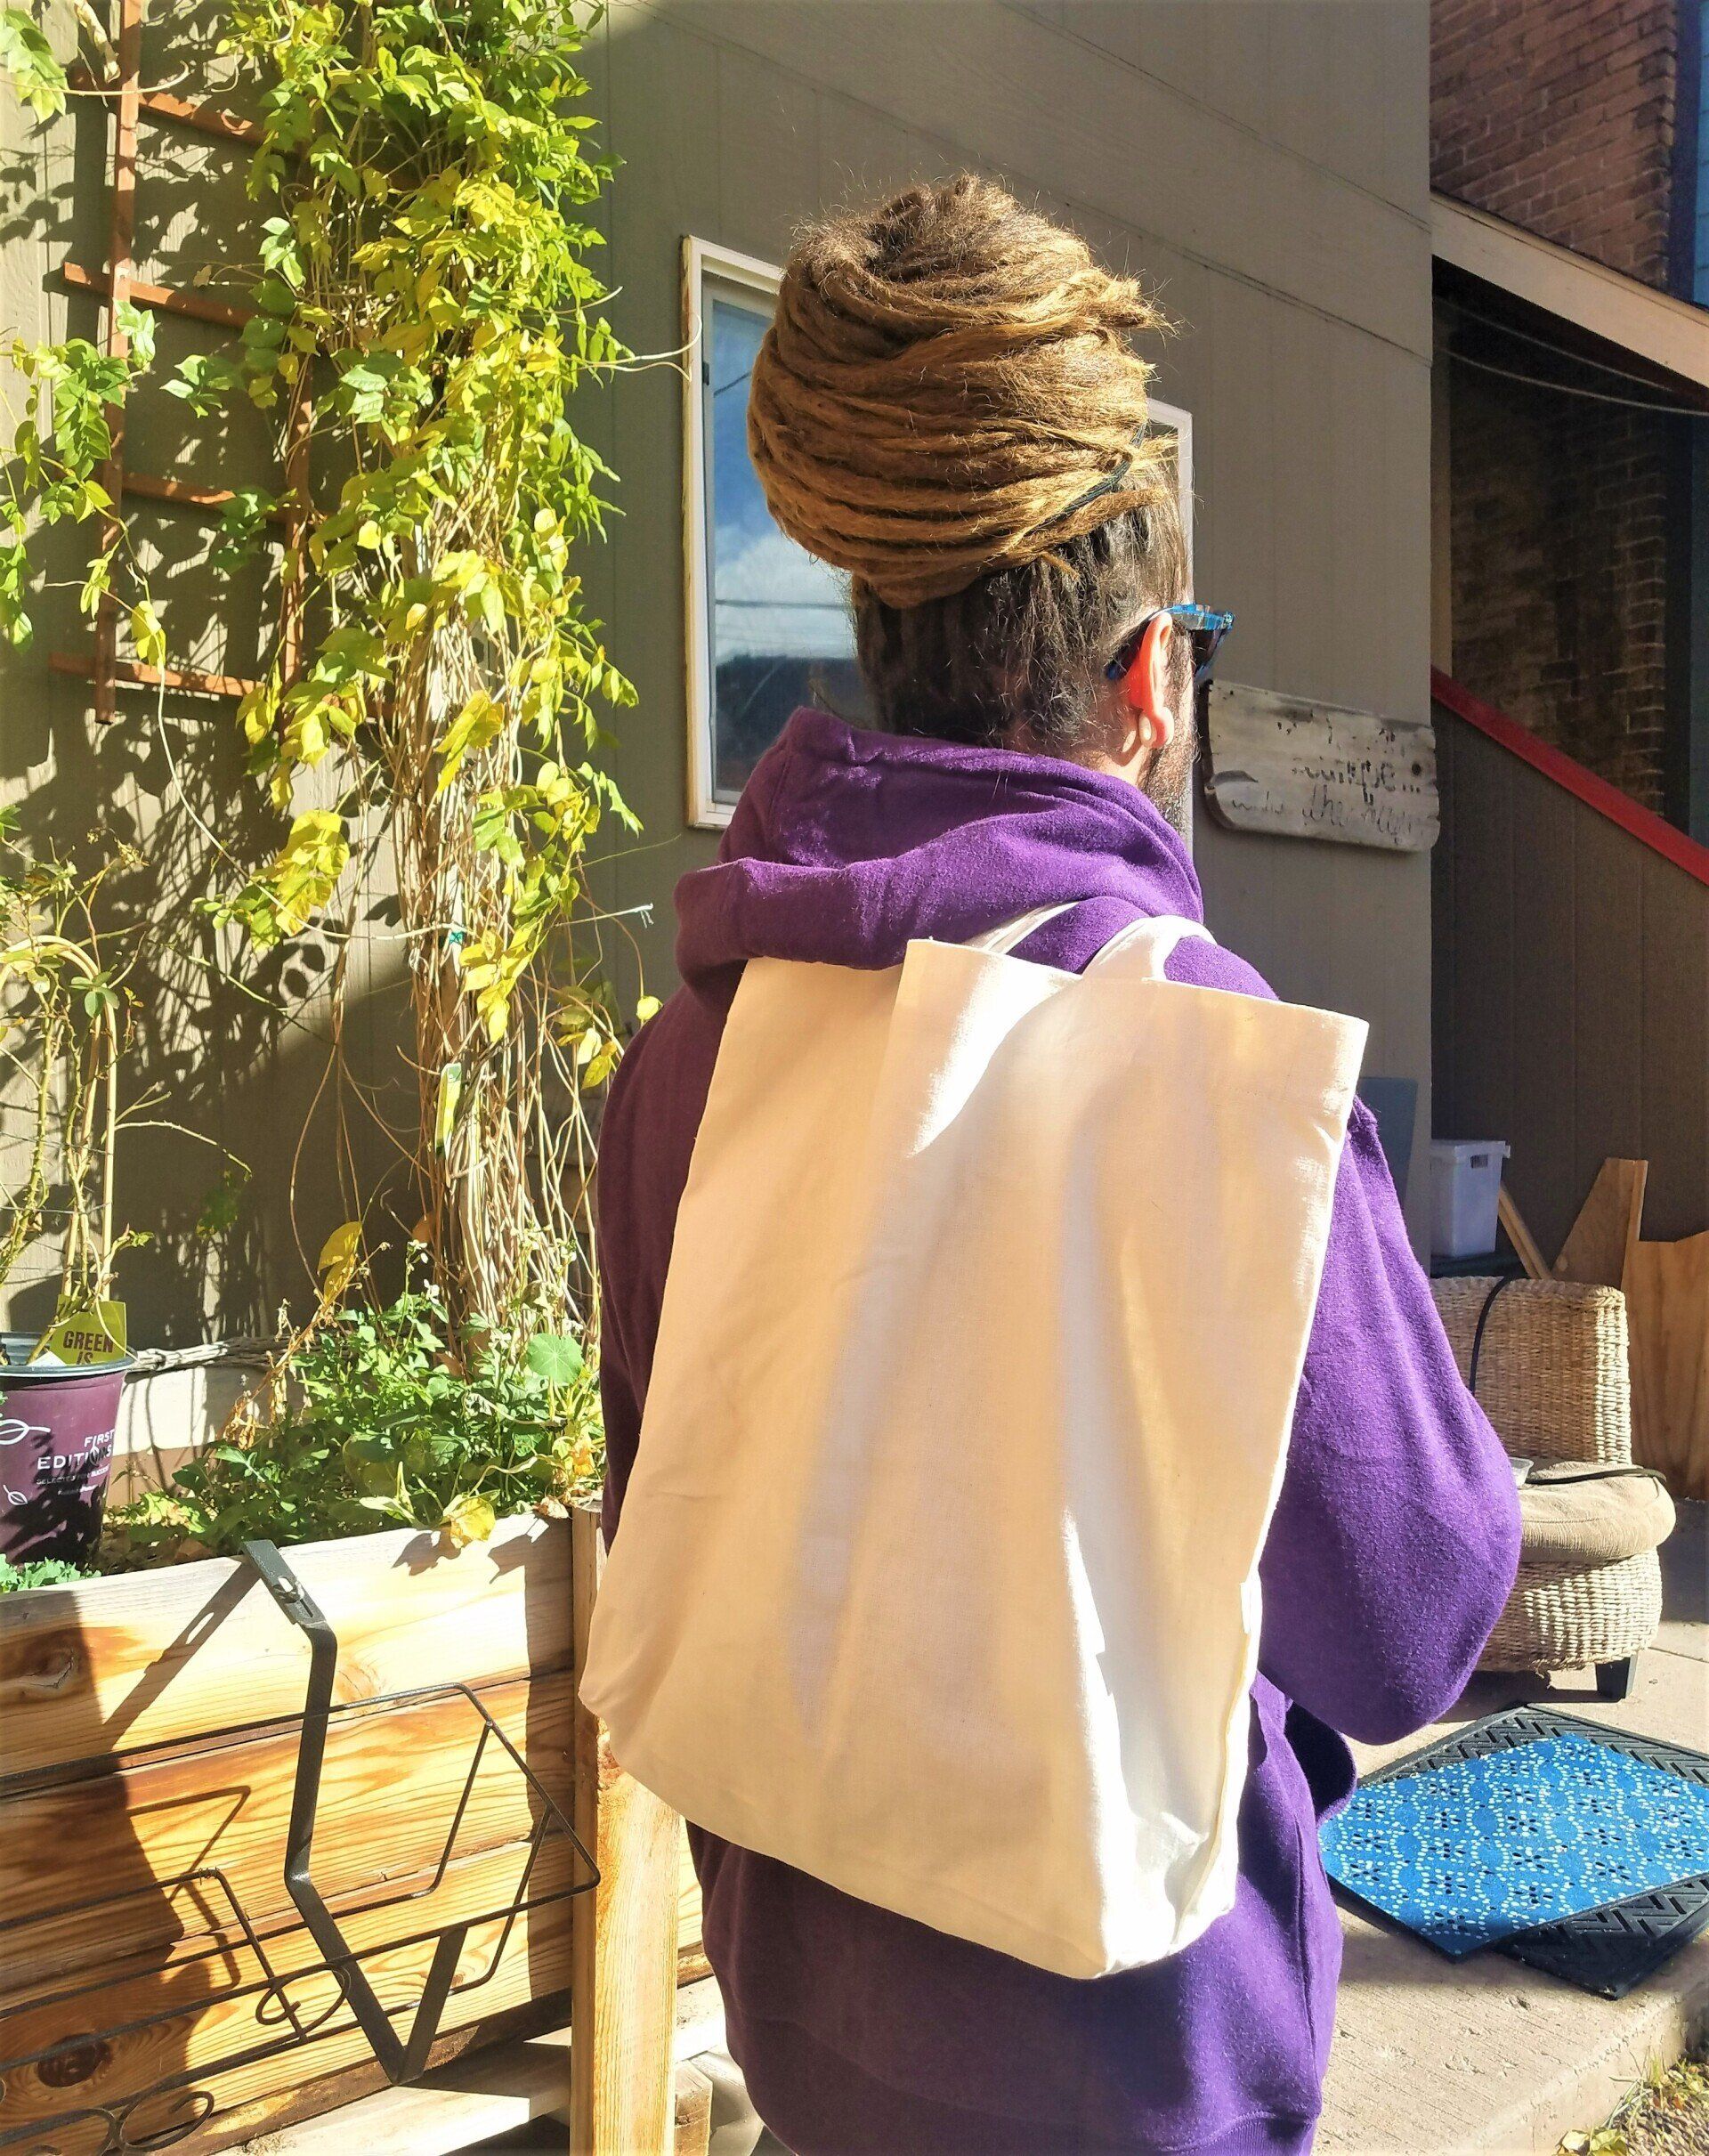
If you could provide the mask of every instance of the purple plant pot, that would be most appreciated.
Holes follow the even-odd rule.
[[[93,1554],[106,1501],[120,1395],[131,1364],[129,1357],[70,1368],[29,1366],[25,1360],[35,1343],[29,1335],[4,1334],[5,1366],[0,1367],[0,1554],[16,1563],[52,1558],[78,1563]]]

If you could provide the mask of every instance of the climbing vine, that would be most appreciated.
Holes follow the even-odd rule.
[[[587,1316],[585,1198],[590,1163],[585,1100],[612,1068],[620,1038],[587,925],[587,847],[603,820],[633,823],[601,762],[600,709],[634,700],[587,610],[577,548],[603,533],[608,471],[571,418],[577,394],[622,360],[589,258],[600,238],[586,215],[611,168],[590,147],[577,56],[595,11],[558,0],[371,0],[368,5],[235,0],[229,45],[247,77],[267,83],[249,185],[263,211],[262,258],[239,345],[188,364],[172,387],[200,413],[235,393],[277,417],[285,490],[239,492],[227,516],[229,550],[264,546],[281,513],[298,515],[281,564],[280,621],[260,679],[238,710],[252,774],[285,822],[276,854],[220,902],[220,915],[263,948],[316,926],[347,945],[377,863],[390,848],[415,1021],[417,1231],[453,1325],[518,1340]]]
[[[231,0],[225,47],[258,102],[261,134],[248,177],[260,217],[259,261],[223,274],[249,313],[238,342],[185,361],[164,386],[204,418],[238,397],[275,418],[282,485],[234,489],[215,560],[227,569],[278,542],[279,608],[255,684],[238,709],[250,776],[279,821],[277,847],[260,866],[240,863],[212,909],[254,951],[312,935],[333,944],[331,1041],[337,1061],[357,938],[392,909],[414,1013],[413,1230],[453,1338],[525,1344],[589,1321],[588,1101],[613,1068],[620,1041],[587,880],[587,847],[603,823],[634,824],[603,764],[602,709],[634,701],[586,605],[579,563],[603,531],[611,474],[572,422],[577,395],[626,359],[604,317],[590,211],[612,169],[593,149],[579,56],[600,6],[554,0]],[[0,636],[29,638],[29,540],[40,524],[94,526],[80,598],[92,613],[110,591],[127,612],[136,658],[163,666],[167,636],[101,479],[113,417],[153,356],[150,319],[121,302],[119,357],[84,340],[6,348],[24,392],[0,494]],[[68,77],[31,11],[0,7],[0,74],[42,119],[64,110]],[[362,1253],[345,1236],[332,1273],[348,1285]],[[92,12],[70,0],[104,62],[112,57]],[[351,1211],[366,1206],[340,1143]]]

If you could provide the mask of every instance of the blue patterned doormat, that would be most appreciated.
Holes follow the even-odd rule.
[[[1454,1959],[1488,1946],[1605,1996],[1618,1998],[1709,1922],[1709,1756],[1527,1706],[1486,1719],[1369,1777],[1343,1813],[1323,1828],[1324,1867],[1345,1893]]]

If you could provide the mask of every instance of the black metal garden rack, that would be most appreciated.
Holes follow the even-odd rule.
[[[529,1912],[585,1893],[599,1883],[596,1863],[562,1809],[476,1693],[466,1683],[429,1684],[335,1706],[332,1696],[339,1649],[335,1629],[271,1542],[252,1541],[244,1549],[279,1609],[310,1643],[309,1681],[301,1714],[236,1722],[165,1749],[178,1759],[212,1753],[296,1723],[300,1738],[280,1867],[287,1893],[320,1958],[280,1972],[268,1951],[294,1925],[257,1925],[220,1866],[198,1866],[168,1879],[0,1923],[0,1969],[7,1965],[9,1938],[42,1925],[75,1925],[84,1937],[130,1901],[186,1893],[203,1909],[207,1942],[150,1966],[131,1965],[28,1998],[28,2018],[61,2007],[77,2030],[48,2045],[8,2053],[0,2016],[0,2089],[20,2070],[70,2093],[110,2050],[193,2012],[247,2006],[245,2038],[221,2054],[107,2103],[71,2101],[63,2111],[0,2128],[0,2150],[55,2148],[45,2136],[81,2128],[95,2156],[135,2156],[168,2148],[201,2127],[217,2106],[208,2082],[293,2048],[359,2028],[390,2083],[409,2082],[423,2072],[450,2000],[477,1990],[495,1974],[516,1921]],[[313,1842],[329,1728],[343,1717],[369,1718],[443,1699],[461,1699],[469,1710],[471,1750],[442,1847],[426,1881],[334,1909],[312,1879]],[[452,1861],[458,1832],[490,1747],[522,1778],[537,1815],[514,1893],[501,1905],[439,1925],[409,1925],[377,1943],[352,1948],[344,1927],[352,1918],[390,1907],[407,1911],[430,1901]],[[100,1998],[152,1975],[222,1960],[244,1964],[237,1981],[144,2015],[103,2021]],[[385,2006],[364,1964],[433,1941],[426,1978],[413,2008]],[[97,1787],[114,1769],[110,1755],[0,1779],[0,1834],[8,1802],[79,1781]],[[542,1851],[554,1841],[567,1841],[571,1859],[569,1882],[531,1891]],[[498,1924],[498,1937],[476,1970],[457,1974],[471,1933]],[[331,1995],[304,2006],[325,1984]]]

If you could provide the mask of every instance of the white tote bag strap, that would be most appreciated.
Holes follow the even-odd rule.
[[[1166,962],[1180,942],[1191,937],[1212,941],[1206,928],[1182,916],[1141,917],[1110,938],[1087,964],[1087,973],[1121,956],[1124,971],[1145,978],[1163,979]]]
[[[1124,954],[1124,969],[1142,977],[1162,978],[1168,959],[1179,942],[1191,936],[1210,940],[1207,928],[1181,916],[1140,917],[1110,938],[1089,960],[1086,972],[1120,954]],[[967,941],[967,947],[1000,955],[1009,953],[1038,929],[1087,902],[1082,900],[1040,906]]]
[[[1081,901],[1071,901],[1035,907],[1008,922],[966,940],[966,947],[997,954],[1007,954],[1037,929],[1074,908]]]

